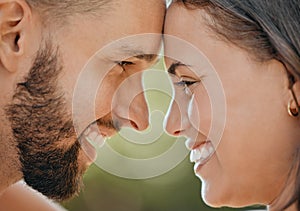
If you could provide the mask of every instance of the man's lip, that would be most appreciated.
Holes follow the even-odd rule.
[[[101,135],[106,138],[108,138],[114,136],[117,132],[116,130],[111,128],[103,127],[100,126],[98,130],[99,130],[100,135]]]
[[[103,147],[105,143],[105,139],[109,137],[114,134],[115,134],[115,131],[110,130],[103,127],[100,128],[96,123],[91,123],[81,134],[79,140],[82,148],[86,155],[89,159],[89,164],[93,163],[96,159],[97,158],[97,154],[96,149],[99,148]]]
[[[97,157],[97,153],[95,149],[92,145],[92,144],[87,141],[88,140],[82,139],[80,142],[82,148],[87,157],[88,157],[89,161],[87,165],[89,165],[94,162],[95,162],[95,161]]]
[[[81,134],[81,136],[82,136],[86,135],[86,137],[91,130],[92,130],[96,132],[104,137],[110,137],[114,136],[117,132],[118,131],[114,128],[109,127],[102,125],[98,125],[96,120],[95,122],[94,120],[94,122],[90,124],[85,128]]]
[[[106,138],[107,137],[109,136],[105,134],[106,133],[100,132],[101,135]]]

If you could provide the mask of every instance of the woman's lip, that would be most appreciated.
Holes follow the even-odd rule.
[[[199,173],[202,167],[207,163],[209,159],[206,159],[208,160],[202,163],[195,163],[194,166],[194,171],[195,175],[200,176],[200,173]]]
[[[190,150],[190,151],[195,149],[206,143],[208,141],[202,141],[197,143],[197,141],[194,141],[190,138],[189,138],[185,141],[185,145],[188,150]]]
[[[211,141],[207,141],[205,142],[204,142],[197,147],[196,147],[191,151],[190,158],[191,162],[195,162],[194,169],[195,173],[199,172],[200,168],[207,163],[215,152],[214,146],[213,145]]]

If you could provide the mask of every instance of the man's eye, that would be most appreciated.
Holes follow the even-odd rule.
[[[132,65],[135,63],[128,61],[119,61],[116,63],[124,69],[126,67],[124,66]]]

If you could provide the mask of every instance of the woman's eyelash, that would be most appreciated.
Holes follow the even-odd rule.
[[[188,87],[200,81],[192,81],[182,80],[178,82],[173,83],[176,85],[180,86],[184,86]]]

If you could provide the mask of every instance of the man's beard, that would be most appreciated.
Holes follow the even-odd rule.
[[[58,90],[58,77],[62,70],[62,66],[58,49],[54,49],[49,40],[38,52],[33,65],[28,75],[23,82],[18,83],[11,103],[7,105],[6,112],[8,118],[11,124],[12,131],[17,144],[25,182],[30,186],[50,198],[57,200],[64,200],[69,198],[78,193],[82,184],[82,175],[84,170],[79,170],[78,159],[80,144],[77,140],[71,144],[65,143],[68,140],[75,140],[76,138],[71,116],[67,110],[66,101],[63,94]]]

